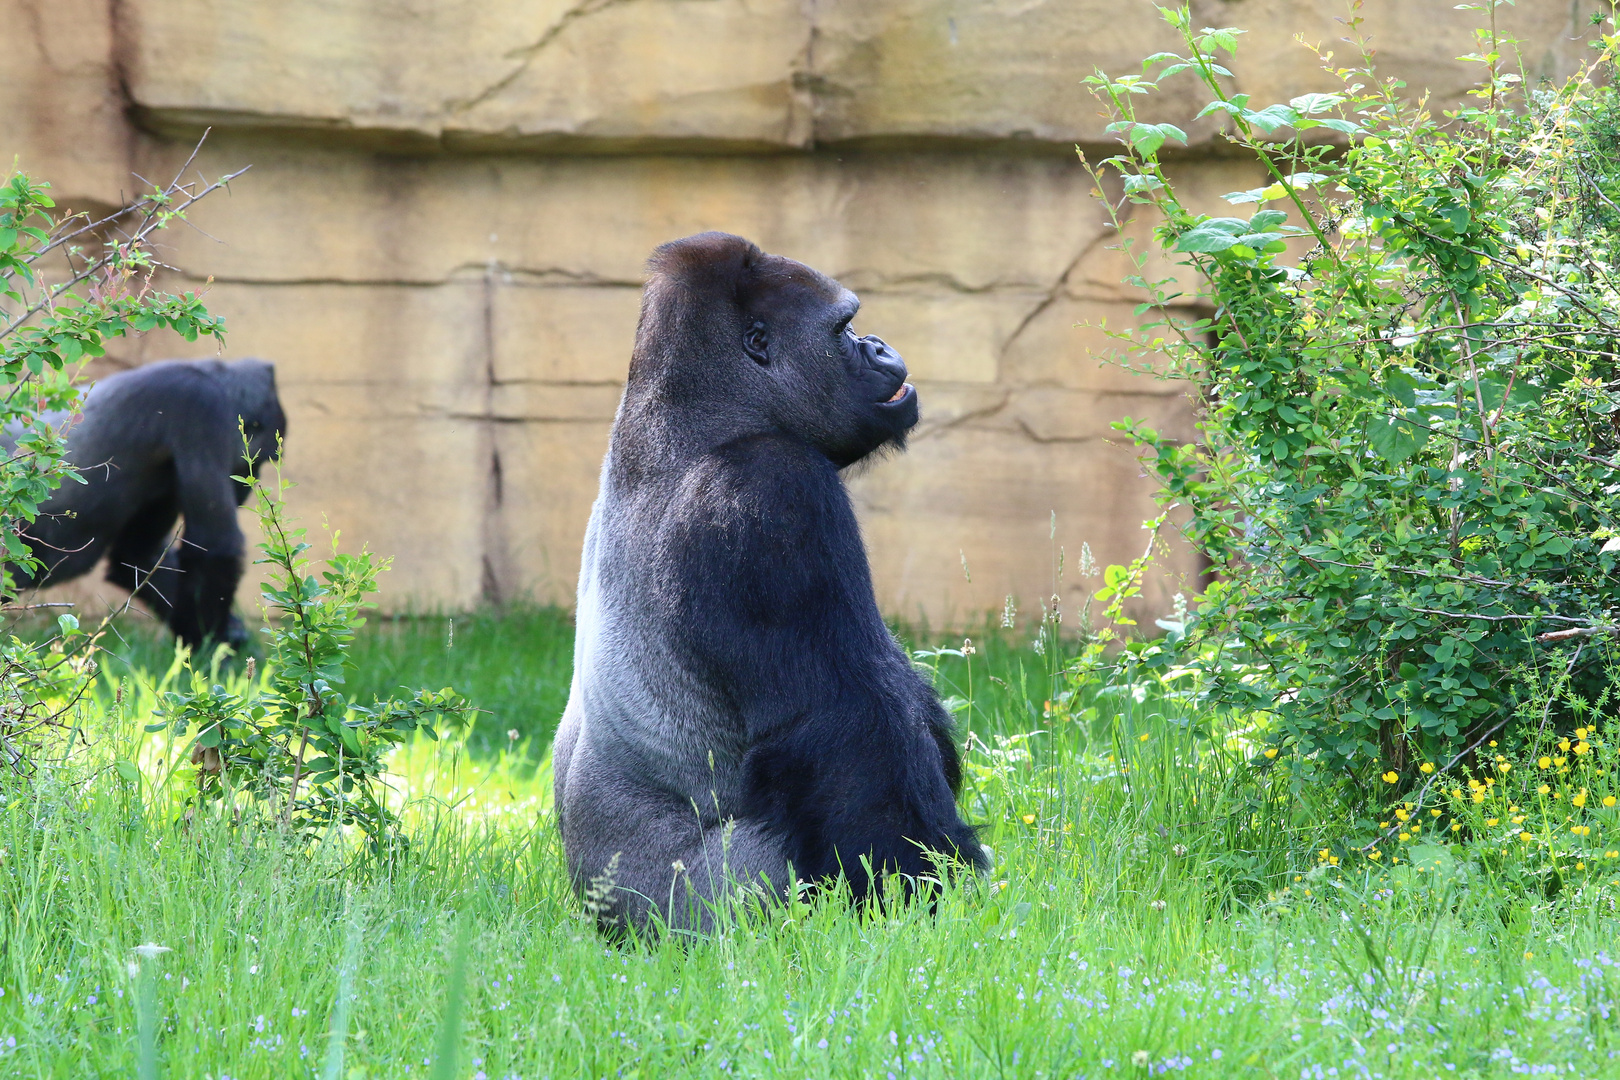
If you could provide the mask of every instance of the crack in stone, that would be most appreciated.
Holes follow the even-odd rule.
[[[1060,275],[1041,300],[1037,302],[998,349],[997,358],[998,372],[1011,347],[1034,320],[1056,301],[1070,277],[1082,262],[1103,242],[1110,237],[1106,228],[1084,243],[1081,249]]]
[[[446,111],[453,115],[467,112],[499,94],[524,74],[532,64],[536,56],[554,41],[574,22],[612,7],[633,2],[635,0],[578,0],[566,10],[531,44],[504,54],[505,58],[521,61],[514,70],[470,98],[462,100],[452,100],[446,103]]]
[[[969,410],[956,417],[944,421],[922,424],[912,436],[916,441],[936,437],[978,420],[994,416],[1007,408],[1011,401],[1014,389],[1009,387],[1002,390],[999,399],[992,404]]]

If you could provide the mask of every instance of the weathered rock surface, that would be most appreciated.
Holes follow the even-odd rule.
[[[906,356],[921,391],[925,417],[908,451],[852,478],[884,606],[902,616],[965,624],[1017,595],[1027,616],[1056,591],[1069,612],[1096,586],[1078,573],[1082,543],[1104,564],[1140,555],[1155,508],[1137,462],[1108,425],[1126,414],[1190,435],[1193,413],[1179,386],[1108,366],[1109,329],[1133,323],[1128,264],[1071,148],[1107,146],[1106,122],[1079,81],[1098,67],[1120,75],[1175,41],[1148,0],[292,0],[0,0],[15,46],[0,70],[0,148],[79,205],[114,205],[136,180],[171,176],[204,126],[214,129],[195,166],[210,178],[250,164],[253,170],[164,237],[169,286],[202,287],[230,328],[227,355],[274,358],[291,422],[286,463],[295,511],[396,558],[384,595],[390,608],[453,608],[526,596],[567,603],[577,574],[580,541],[633,340],[645,256],[659,242],[707,228],[732,230],[838,276],[863,296],[859,327],[882,334]],[[1340,5],[1307,0],[1197,0],[1197,24],[1246,26],[1234,88],[1264,103],[1331,86],[1296,34],[1352,62]],[[1473,82],[1471,13],[1405,0],[1367,0],[1364,25],[1384,71],[1451,103]],[[1223,193],[1258,183],[1253,166],[1223,156],[1214,122],[1186,123],[1203,102],[1185,78],[1146,103],[1147,115],[1187,126],[1194,145],[1171,165],[1194,205],[1216,209]],[[1586,0],[1551,1],[1498,10],[1500,31],[1519,38],[1531,74],[1561,75],[1584,53]],[[1141,613],[1163,614],[1174,591],[1194,591],[1200,564],[1171,534]],[[207,348],[156,335],[120,346],[110,365],[202,354]]]

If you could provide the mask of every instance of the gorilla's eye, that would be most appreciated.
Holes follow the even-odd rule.
[[[745,353],[758,364],[763,366],[769,363],[767,329],[765,323],[756,320],[745,329],[743,336],[743,345]]]

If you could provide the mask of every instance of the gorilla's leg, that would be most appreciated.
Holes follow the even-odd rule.
[[[171,499],[145,507],[133,516],[109,549],[105,580],[129,591],[166,624],[172,625],[174,602],[179,594],[180,569],[173,546],[179,544],[172,534],[179,508]]]
[[[225,616],[218,624],[201,620],[196,595],[200,591],[207,595],[220,590],[217,580],[211,589],[205,581],[199,590],[196,563],[208,561],[205,554],[186,557],[184,540],[171,534],[177,515],[168,506],[154,506],[135,516],[110,550],[106,580],[129,590],[193,650],[201,646],[211,627],[223,625],[222,640],[239,650],[248,642],[245,627],[229,610],[228,597]],[[233,591],[241,572],[238,559],[224,571],[229,578],[227,598]]]
[[[560,802],[562,830],[571,873],[580,892],[599,904],[598,921],[606,927],[647,929],[654,911],[672,929],[711,931],[715,912],[726,896],[744,888],[780,898],[787,894],[789,871],[779,838],[752,821],[720,818],[713,808],[681,803],[673,793],[634,780],[593,752],[587,741],[577,741],[569,758],[566,783]]]

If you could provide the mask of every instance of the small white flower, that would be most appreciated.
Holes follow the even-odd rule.
[[[164,953],[172,951],[170,947],[148,942],[134,947],[131,951],[146,959],[154,959]]]
[[[1138,1050],[1133,1053],[1131,1059],[1132,1065],[1139,1068],[1146,1068],[1150,1063],[1150,1055],[1148,1051],[1144,1050]]]

